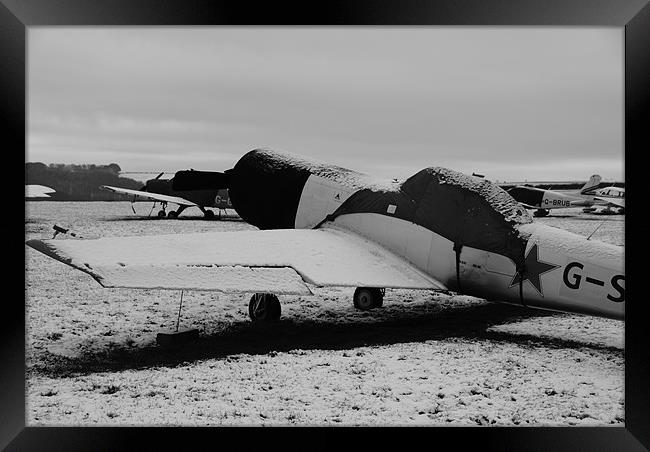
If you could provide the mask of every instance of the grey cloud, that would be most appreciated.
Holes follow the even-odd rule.
[[[184,158],[212,167],[257,146],[276,147],[374,173],[386,166],[435,160],[459,164],[464,160],[491,161],[502,179],[538,161],[539,154],[556,164],[547,170],[556,174],[573,167],[568,159],[591,160],[594,165],[617,161],[622,154],[623,121],[622,31],[617,29],[557,28],[300,28],[198,28],[187,29],[165,28],[29,28],[29,157],[52,162],[57,155],[73,159],[76,149],[84,160],[111,152],[123,167],[155,168],[157,158],[184,168]],[[615,171],[622,171],[622,157]]]

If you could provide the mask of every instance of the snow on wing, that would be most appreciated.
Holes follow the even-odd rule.
[[[196,206],[197,204],[193,202],[187,200],[183,198],[148,192],[128,189],[104,185],[99,187],[109,191],[126,194],[139,196],[145,198],[157,201],[168,202],[174,203],[179,205],[190,206]]]
[[[307,230],[293,229],[255,231],[240,231],[122,237],[107,237],[89,240],[31,240],[26,243],[33,248],[91,275],[105,287],[188,289],[236,292],[311,293],[305,283],[321,286],[343,286],[409,288],[418,289],[446,289],[443,285],[417,269],[411,264],[377,244],[350,232],[332,228]]]

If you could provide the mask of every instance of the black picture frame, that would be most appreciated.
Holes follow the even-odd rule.
[[[0,47],[3,132],[6,154],[15,158],[26,145],[26,36],[28,27],[68,25],[345,25],[426,25],[611,26],[625,28],[625,177],[627,184],[640,180],[641,165],[633,165],[634,159],[648,150],[648,129],[643,120],[648,111],[650,9],[647,0],[417,0],[387,1],[357,0],[309,2],[250,2],[194,0],[0,0]],[[638,298],[627,305],[625,331],[625,427],[530,427],[420,428],[398,433],[407,447],[418,447],[413,435],[431,445],[462,450],[473,448],[501,450],[644,450],[650,448],[650,357],[646,310],[637,278],[646,266],[633,258],[644,248],[626,247],[627,292],[632,287]],[[192,428],[70,427],[54,428],[25,426],[25,308],[14,297],[4,297],[3,322],[0,333],[0,447],[10,450],[94,450],[167,449],[181,440],[187,449],[202,439],[212,447],[225,446],[227,438],[249,446],[251,438],[245,428]],[[365,433],[374,440],[392,437],[401,441],[390,429],[365,428],[301,429],[290,432],[279,429],[263,429],[263,441],[270,445],[315,445],[339,447],[338,433]],[[2,223],[3,237],[14,255],[25,257],[24,241],[18,240],[18,217],[10,223]],[[632,228],[642,215],[633,207],[626,209],[626,244],[630,240]],[[6,208],[13,218],[25,204],[16,197]],[[18,268],[11,258],[9,266]],[[297,436],[309,439],[306,443]]]

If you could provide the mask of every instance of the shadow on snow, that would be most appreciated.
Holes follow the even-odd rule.
[[[209,222],[218,221],[243,221],[239,216],[222,214],[220,218],[217,213],[213,218],[207,218],[202,215],[194,216],[186,215],[188,216],[182,215],[176,218],[159,218],[154,214],[150,216],[135,214],[128,216],[119,216],[102,218],[102,221],[107,221],[111,222],[116,221],[147,221],[151,220],[160,221],[185,221],[189,220],[194,221],[211,221]]]
[[[357,347],[454,339],[510,343],[533,347],[545,347],[559,349],[574,349],[587,348],[606,353],[623,354],[622,350],[614,347],[565,339],[515,333],[488,331],[489,327],[528,318],[566,315],[510,305],[489,303],[484,305],[463,306],[439,310],[430,315],[412,316],[401,316],[394,309],[390,318],[369,319],[356,323],[335,323],[312,320],[283,319],[273,324],[256,324],[246,320],[228,323],[222,331],[202,336],[192,342],[164,347],[154,344],[131,348],[125,344],[99,351],[85,352],[73,358],[49,354],[43,359],[44,363],[33,366],[31,372],[56,377],[154,367],[172,367],[190,362],[211,359],[219,359],[238,354],[262,355],[271,352],[285,352],[293,350],[347,350]]]

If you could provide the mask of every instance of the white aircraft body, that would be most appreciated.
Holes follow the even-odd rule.
[[[603,189],[597,190],[594,195],[594,199],[604,202],[616,207],[625,208],[625,189],[618,187],[609,187]]]
[[[56,191],[50,187],[34,184],[26,184],[25,187],[25,198],[50,198],[50,194]]]
[[[274,320],[280,317],[280,304],[275,294],[309,294],[312,286],[355,286],[354,305],[361,310],[381,307],[385,288],[449,290],[497,302],[623,319],[625,311],[625,273],[622,247],[608,244],[535,222],[529,213],[511,196],[495,184],[443,168],[426,168],[404,181],[381,182],[360,173],[268,150],[254,150],[244,155],[228,173],[230,198],[236,211],[246,221],[263,230],[124,237],[107,237],[90,240],[28,240],[27,245],[90,275],[105,287],[187,289],[253,293],[248,310],[252,320]],[[285,200],[280,206],[268,202],[268,190]]]
[[[592,201],[592,206],[584,209],[586,211],[594,212],[595,213],[615,213],[611,208],[619,208],[618,213],[623,213],[625,208],[625,188],[613,186],[601,188],[601,178],[598,174],[591,177],[597,182],[596,185],[591,188],[583,188],[579,194]],[[598,212],[596,212],[596,206],[604,206],[605,208]]]

